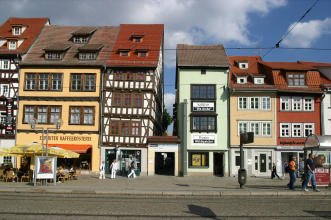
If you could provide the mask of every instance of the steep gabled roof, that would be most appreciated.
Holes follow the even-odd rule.
[[[321,88],[322,78],[322,74],[318,70],[318,69],[310,66],[301,64],[296,62],[259,62],[264,65],[267,72],[273,80],[273,82],[279,91],[296,92],[320,93],[324,92]],[[290,86],[287,84],[286,75],[289,73],[305,73],[306,86]]]
[[[9,38],[14,39],[24,39],[24,40],[19,46],[17,49],[8,49],[7,44],[7,43],[0,45],[0,53],[5,54],[17,54],[25,53],[33,43],[45,25],[49,23],[49,18],[45,17],[46,18],[15,18],[11,17],[1,26],[0,27],[0,39],[5,39]],[[24,32],[19,35],[14,35],[12,32],[12,27],[17,25],[20,26],[27,26],[27,27],[24,31]]]
[[[70,26],[61,26],[54,25],[45,27],[35,44],[31,49],[30,52],[21,64],[22,65],[104,65],[106,62],[112,49],[117,35],[119,30],[119,26],[101,27],[88,27],[89,30],[96,30],[93,34],[92,38],[89,40],[88,44],[76,44],[72,42],[72,32],[73,32],[82,28],[84,31],[84,27]],[[68,49],[65,53],[64,59],[60,60],[45,60],[45,53],[44,49],[51,49],[56,50],[63,51],[63,49]],[[99,49],[99,53],[95,60],[79,60],[78,54],[80,49],[93,50]]]
[[[210,45],[195,45],[177,44],[177,67],[191,66],[212,67],[230,67],[230,63],[223,45],[222,44]]]
[[[231,65],[229,78],[230,82],[229,82],[231,89],[248,90],[276,90],[276,88],[272,83],[263,67],[259,62],[263,61],[262,60],[260,56],[229,56],[229,58]],[[236,78],[239,77],[246,77],[247,79],[247,83],[243,84],[238,84]],[[264,78],[264,84],[254,84],[253,78]],[[247,69],[243,69],[239,68],[238,64],[240,63],[243,62],[248,63],[248,67]]]
[[[164,24],[121,24],[119,33],[116,40],[114,47],[111,53],[107,63],[108,66],[150,66],[157,67],[162,51],[163,44]],[[137,49],[139,50],[139,48],[149,48],[148,56],[144,57],[139,57]],[[120,51],[124,50],[130,52],[130,55],[126,57],[120,56]],[[142,37],[142,42],[134,42],[133,37],[136,36]]]

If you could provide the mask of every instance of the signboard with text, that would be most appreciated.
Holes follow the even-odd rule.
[[[7,115],[5,128],[6,134],[14,134],[13,129],[13,108],[14,102],[12,98],[8,98],[6,101],[6,113]]]
[[[215,112],[216,110],[215,106],[215,102],[194,102],[196,101],[192,102],[192,112]]]
[[[196,134],[192,135],[192,140],[191,145],[194,146],[217,146],[217,136],[215,135],[203,135]]]

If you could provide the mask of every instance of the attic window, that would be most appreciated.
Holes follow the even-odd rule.
[[[237,80],[238,85],[239,84],[243,84],[247,83],[247,78],[245,77],[238,77]]]
[[[9,41],[9,49],[16,49],[16,41]]]
[[[46,59],[49,60],[61,60],[62,58],[62,53],[56,52],[47,52],[46,55]]]
[[[75,44],[76,43],[87,43],[88,41],[88,37],[84,36],[76,36],[73,38]]]
[[[264,84],[264,78],[254,78],[254,84]]]
[[[20,35],[20,27],[15,27],[13,28],[14,32],[14,35]]]
[[[287,82],[289,86],[304,86],[306,85],[305,80],[305,73],[288,73],[287,76]]]
[[[134,37],[133,40],[133,42],[142,42],[142,37]]]
[[[131,35],[133,42],[134,42],[138,43],[143,42],[143,37],[145,36],[145,32],[135,32]]]
[[[239,68],[242,69],[248,69],[248,63],[239,63]]]
[[[130,56],[130,52],[128,51],[121,51],[120,54],[120,56],[125,57],[129,57]]]

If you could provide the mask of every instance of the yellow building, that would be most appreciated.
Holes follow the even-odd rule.
[[[108,58],[116,36],[120,27],[83,27],[61,26],[48,26],[43,31],[28,55],[21,64],[20,69],[19,100],[17,127],[17,144],[24,144],[34,142],[43,143],[42,127],[44,130],[44,144],[48,143],[48,147],[55,146],[74,151],[81,154],[78,159],[58,160],[58,165],[71,165],[92,171],[98,171],[100,163],[100,129],[101,77],[104,64]],[[31,122],[34,118],[37,122],[35,129],[31,129]],[[57,120],[61,120],[61,126],[58,130],[54,124]]]
[[[271,175],[272,167],[273,162],[278,163],[275,161],[276,155],[276,97],[277,89],[271,83],[263,69],[259,65],[259,61],[262,61],[259,56],[228,56],[231,63],[230,76],[230,88],[231,88],[230,103],[230,175],[237,175],[240,167],[240,133],[254,132],[254,143],[244,145],[244,167],[247,171],[247,175],[251,176],[266,176]]]

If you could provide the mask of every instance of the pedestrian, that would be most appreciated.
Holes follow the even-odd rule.
[[[288,174],[289,171],[289,163],[288,165],[287,161],[284,161],[283,170],[283,172],[282,181],[285,177],[287,172]]]
[[[110,167],[111,173],[111,179],[115,179],[116,175],[117,168],[117,164],[116,159],[114,159]]]
[[[134,179],[135,177],[136,179],[135,171],[135,167],[134,162],[133,160],[130,166],[131,172],[127,177],[129,178],[132,174]]]
[[[289,164],[289,171],[290,181],[288,185],[289,189],[291,190],[295,190],[294,185],[294,184],[296,180],[296,176],[295,172],[296,166],[296,158],[297,157],[293,156],[290,163]]]
[[[303,192],[304,191],[308,191],[307,186],[310,181],[312,181],[312,185],[313,191],[318,192],[320,192],[319,188],[318,190],[316,184],[316,180],[314,170],[315,170],[315,166],[313,162],[313,160],[315,156],[312,152],[311,154],[310,152],[309,157],[306,161],[305,172],[305,181],[302,187]]]
[[[102,164],[100,166],[100,174],[99,179],[105,179],[105,161],[102,161]]]
[[[277,173],[276,168],[276,166],[274,162],[273,165],[272,170],[271,179],[275,178],[275,176],[277,176],[279,180],[280,178]]]

